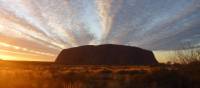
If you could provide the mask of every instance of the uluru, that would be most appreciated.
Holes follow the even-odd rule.
[[[121,45],[109,44],[106,44],[102,45],[88,45],[76,47],[71,48],[62,50],[60,54],[58,56],[56,60],[56,63],[60,64],[73,65],[151,65],[156,64],[158,63],[152,52],[153,51],[151,51],[136,47]]]

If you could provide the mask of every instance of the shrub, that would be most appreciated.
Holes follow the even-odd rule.
[[[181,50],[174,52],[176,53],[176,57],[174,58],[176,58],[176,62],[174,63],[178,62],[182,64],[196,64],[200,63],[200,49],[193,49],[189,50]]]

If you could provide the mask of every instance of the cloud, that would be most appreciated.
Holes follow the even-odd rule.
[[[198,46],[200,43],[200,35],[199,37],[200,32],[199,27],[200,29],[200,11],[199,13],[200,5],[200,0],[175,0],[158,0],[154,1],[146,0],[0,0],[0,30],[1,42],[7,44],[11,46],[16,46],[21,48],[19,49],[25,49],[35,51],[30,53],[36,54],[41,52],[56,55],[63,49],[82,45],[93,44],[100,44],[109,43],[136,46],[148,49],[155,50],[161,50],[176,49],[180,48],[179,46],[185,44],[183,43],[189,42],[195,46]],[[14,52],[16,50],[10,47],[8,51]],[[4,50],[3,45],[0,45],[0,47]],[[51,58],[52,61],[54,58]]]

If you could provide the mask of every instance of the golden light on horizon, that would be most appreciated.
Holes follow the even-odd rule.
[[[7,52],[3,52],[3,54],[1,50],[0,53],[1,53],[0,56],[0,60],[5,60],[20,61],[49,61],[47,62],[51,61],[50,62],[54,61],[48,58],[52,58],[52,59],[56,57],[51,56],[53,57],[49,56],[45,56],[37,55],[32,55],[27,53],[26,55],[24,52],[24,54],[17,52],[18,53],[14,52],[9,52],[11,51]]]
[[[34,50],[29,50],[31,49],[24,48],[17,46],[6,43],[0,42],[1,47],[0,52],[0,59],[4,60],[8,60],[23,61],[53,61],[56,56],[56,55],[48,53],[38,51]]]
[[[131,0],[91,0],[87,1],[83,0],[45,0],[41,2],[41,0],[0,0],[0,50],[7,50],[13,52],[32,54],[38,55],[40,57],[56,57],[61,50],[64,49],[78,46],[87,45],[116,44],[134,46],[150,50],[161,50],[178,49],[181,44],[190,43],[195,47],[200,47],[200,41],[199,30],[197,30],[199,27],[197,23],[199,23],[199,14],[197,13],[199,10],[199,1],[197,0],[188,1],[186,0],[174,1],[172,0],[167,3],[162,1],[151,2],[144,0],[133,1]],[[166,54],[156,54],[157,57],[162,58],[168,55]],[[40,59],[46,61],[52,61],[56,58],[50,58],[48,59]],[[6,57],[14,59],[16,55],[12,56],[7,55]],[[5,58],[5,54],[0,54]],[[35,55],[28,57],[28,58],[32,57]],[[35,58],[36,60],[39,58]]]
[[[159,62],[164,63],[165,63],[172,60],[172,58],[176,55],[175,52],[176,51],[155,51],[153,52],[155,57]]]

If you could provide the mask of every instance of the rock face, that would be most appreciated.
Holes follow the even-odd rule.
[[[156,64],[158,63],[154,56],[152,52],[150,51],[135,47],[119,45],[105,44],[107,45],[103,45],[95,46],[89,45],[72,48],[63,50],[59,55],[56,60],[56,63],[70,65],[149,65]]]

